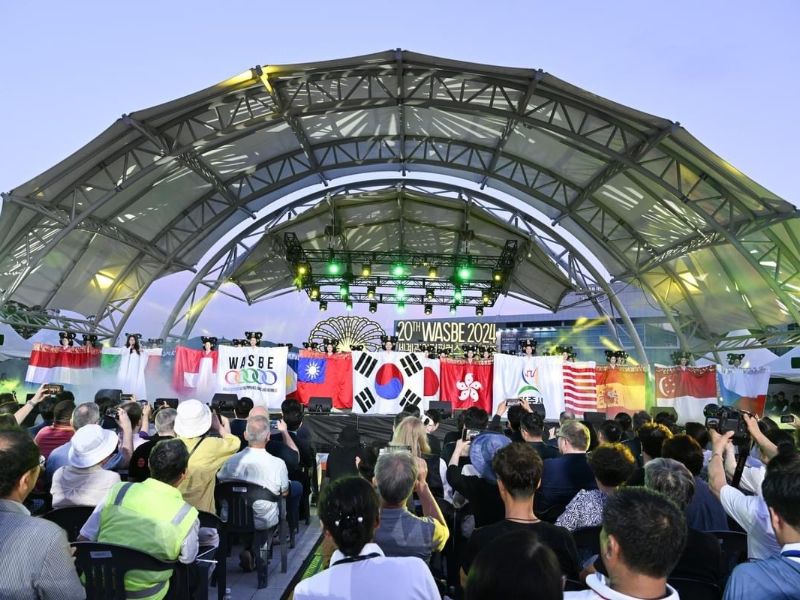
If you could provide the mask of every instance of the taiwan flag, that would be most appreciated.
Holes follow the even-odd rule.
[[[401,411],[407,406],[417,406],[422,412],[428,408],[424,397],[425,379],[423,363],[424,355],[404,352],[357,352],[352,352],[353,362],[353,409],[367,414],[395,414]]]
[[[470,363],[464,360],[444,359],[440,361],[441,383],[441,400],[452,404],[453,410],[466,409],[474,406],[485,410],[491,414],[493,407],[493,365],[491,361],[477,361]]]
[[[699,422],[704,422],[703,408],[710,403],[717,404],[717,384],[716,365],[701,367],[667,367],[655,366],[655,398],[657,406],[674,407],[678,416],[678,423],[683,424],[690,421]]]
[[[331,356],[310,350],[301,350],[297,363],[297,383],[296,398],[306,406],[311,398],[323,397],[332,399],[333,408],[340,409],[351,409],[353,404],[353,389],[352,358],[350,353],[335,354]]]

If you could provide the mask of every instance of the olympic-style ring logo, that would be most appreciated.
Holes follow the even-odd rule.
[[[262,370],[247,368],[243,369],[226,371],[225,380],[227,384],[251,384],[272,385],[276,384],[278,378],[276,373],[271,370]]]

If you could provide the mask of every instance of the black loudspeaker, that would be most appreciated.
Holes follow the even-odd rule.
[[[660,413],[667,413],[673,418],[673,422],[677,422],[678,415],[674,407],[656,406],[651,406],[648,410],[649,414],[654,418]]]
[[[593,424],[599,424],[607,420],[607,412],[598,412],[588,411],[583,414],[583,419],[589,423]]]
[[[121,401],[122,389],[99,389],[95,395],[95,403],[101,398],[107,398],[111,399],[114,404],[119,404]]]
[[[215,393],[212,398],[211,403],[211,409],[216,411],[225,416],[229,417],[233,415],[235,411],[235,407],[238,400],[237,394],[227,393]]]
[[[450,402],[436,401],[430,401],[429,404],[429,410],[437,410],[442,414],[442,419],[446,419],[451,417],[453,413],[452,405]]]
[[[332,397],[310,397],[308,405],[308,413],[325,414],[332,413]]]

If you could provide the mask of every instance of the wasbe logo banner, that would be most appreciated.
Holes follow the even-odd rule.
[[[260,405],[269,408],[279,408],[286,396],[286,380],[288,356],[288,348],[284,347],[265,348],[220,346],[219,351],[219,359],[217,373],[217,387],[219,392],[236,394],[240,397],[246,396],[251,398],[256,406]]]

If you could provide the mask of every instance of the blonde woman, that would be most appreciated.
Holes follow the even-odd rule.
[[[390,446],[405,446],[409,448],[412,455],[417,458],[423,458],[423,455],[428,455],[431,451],[428,444],[426,428],[420,419],[413,416],[409,416],[402,420],[395,430],[392,438],[390,442]]]

